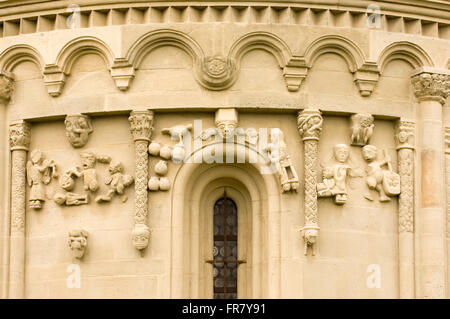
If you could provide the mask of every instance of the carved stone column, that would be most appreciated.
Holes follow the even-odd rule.
[[[446,194],[446,231],[447,253],[447,281],[450,277],[450,267],[448,266],[450,263],[450,127],[446,127],[445,130],[445,180],[446,188],[445,186]],[[447,289],[447,298],[450,298],[450,289]]]
[[[6,108],[10,100],[13,89],[13,80],[11,75],[0,71],[0,241],[2,244],[0,248],[0,299],[6,298],[7,294],[8,270],[9,248],[9,217],[7,205],[9,201],[7,199],[8,192],[6,189],[7,179],[9,175],[7,170],[9,155],[8,148],[6,143],[7,139],[6,114]]]
[[[417,285],[416,294],[417,298],[446,298],[446,260],[445,237],[445,199],[444,195],[443,142],[442,107],[449,93],[450,71],[422,68],[415,71],[412,77],[414,92],[419,102],[419,139],[418,143],[420,179],[419,206],[416,225],[417,237],[416,281]]]
[[[398,157],[398,171],[400,176],[401,192],[399,198],[399,270],[400,292],[400,298],[405,299],[410,299],[415,297],[414,284],[414,154],[415,132],[415,122],[400,119],[397,123],[396,130],[396,137]]]
[[[323,121],[320,110],[306,109],[298,113],[297,121],[299,132],[302,138],[304,147],[304,174],[305,178],[304,191],[304,205],[305,225],[302,229],[305,243],[305,254],[307,254],[308,245],[312,248],[312,254],[315,255],[315,246],[318,235],[319,228],[318,219],[317,194],[317,178],[319,162],[318,155],[318,142],[321,134]]]
[[[148,176],[148,151],[147,151],[153,127],[152,126],[154,113],[151,111],[132,111],[129,119],[131,132],[135,143],[135,180],[134,219],[135,225],[132,233],[133,243],[138,250],[144,250],[148,245],[150,237],[150,231],[147,225],[148,207],[148,194],[147,190]]]
[[[25,224],[26,202],[25,194],[26,192],[26,162],[27,154],[30,142],[31,129],[29,124],[23,121],[11,123],[10,128],[11,172],[11,229],[10,254],[9,298],[24,298],[25,244]]]

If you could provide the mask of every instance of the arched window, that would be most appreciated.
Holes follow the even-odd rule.
[[[214,299],[233,299],[237,298],[237,291],[238,281],[237,277],[238,271],[238,266],[242,261],[238,260],[238,224],[237,207],[234,201],[227,197],[226,191],[223,198],[218,199],[214,206],[214,214],[213,221],[214,225],[213,264]]]

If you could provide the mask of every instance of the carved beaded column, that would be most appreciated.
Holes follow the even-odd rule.
[[[446,265],[445,232],[445,198],[444,194],[443,143],[442,107],[449,93],[449,72],[445,70],[439,70],[427,68],[422,68],[415,71],[412,77],[414,92],[419,102],[419,138],[418,143],[420,179],[419,206],[416,225],[417,235],[417,240],[416,278],[417,285],[416,296],[420,298],[446,298]]]
[[[29,124],[23,121],[11,123],[10,128],[11,171],[11,224],[10,257],[9,298],[24,298],[25,244],[25,224],[26,202],[25,194],[26,192],[26,160],[30,142],[31,129]]]
[[[152,126],[154,113],[151,111],[132,111],[129,119],[131,132],[134,140],[135,148],[135,182],[134,219],[135,225],[132,233],[133,243],[136,248],[141,251],[148,246],[150,235],[150,231],[147,225],[148,205],[148,194],[147,190],[148,176],[148,146],[153,128]]]
[[[305,178],[304,191],[304,207],[305,225],[303,228],[303,235],[305,242],[305,253],[306,255],[308,246],[311,246],[314,255],[316,241],[318,237],[318,229],[319,231],[318,218],[317,191],[317,178],[319,162],[318,155],[318,142],[321,134],[323,121],[320,110],[306,109],[298,113],[297,121],[299,132],[302,138],[304,147],[304,174]]]
[[[9,155],[8,148],[6,143],[8,134],[7,135],[6,118],[6,108],[10,100],[13,89],[13,80],[11,75],[4,72],[0,72],[0,237],[2,245],[0,249],[0,299],[5,298],[7,294],[8,270],[9,237],[9,214],[7,213],[9,210],[7,206],[8,201],[6,197],[8,193],[6,190],[7,178],[9,174],[7,171]]]
[[[396,136],[398,159],[398,171],[400,176],[401,192],[399,199],[399,215],[398,219],[399,227],[399,270],[400,292],[400,298],[405,299],[409,299],[414,298],[415,294],[414,289],[414,200],[414,154],[415,132],[415,122],[400,119],[397,123],[396,130]]]

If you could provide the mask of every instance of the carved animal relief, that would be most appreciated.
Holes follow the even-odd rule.
[[[357,146],[363,146],[367,144],[373,133],[374,125],[374,117],[370,114],[359,113],[351,116],[351,120],[352,124],[351,129],[351,137],[352,145]]]
[[[105,182],[106,185],[109,185],[109,189],[106,195],[101,195],[96,197],[96,202],[110,202],[115,194],[120,195],[122,202],[126,202],[128,198],[124,192],[125,188],[129,186],[134,182],[134,178],[130,175],[122,173],[124,172],[123,163],[113,160],[110,163],[108,168],[110,176],[108,178]]]

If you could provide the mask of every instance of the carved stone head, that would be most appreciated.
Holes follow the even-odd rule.
[[[69,247],[71,248],[73,256],[78,259],[81,259],[84,255],[87,244],[87,239],[88,235],[86,231],[80,229],[76,229],[69,232],[69,241],[68,239]]]
[[[84,169],[89,169],[94,168],[96,160],[96,156],[92,151],[86,150],[88,151],[82,151],[80,155],[83,168]]]
[[[345,144],[338,144],[334,146],[333,150],[335,159],[339,162],[342,163],[346,162],[349,156],[349,147]]]
[[[150,238],[150,229],[144,224],[137,224],[133,230],[132,233],[132,240],[134,245],[138,250],[142,250],[146,248],[148,246]]]
[[[9,101],[11,97],[13,90],[13,81],[10,77],[3,74],[0,74],[0,101]]]
[[[219,109],[216,113],[216,117],[215,122],[221,136],[225,139],[233,138],[236,129],[238,125],[238,121],[237,112],[235,109]]]
[[[65,121],[66,130],[66,134],[68,138],[70,143],[73,147],[78,148],[83,147],[88,141],[89,135],[93,130],[90,118],[88,116],[80,114],[73,115],[67,115]]]
[[[62,188],[67,191],[70,191],[74,189],[75,185],[75,181],[70,171],[68,171],[63,174],[63,175],[59,177],[59,183]]]
[[[377,157],[377,148],[373,145],[367,145],[362,148],[362,155],[364,159],[368,162],[370,162],[374,161]]]
[[[110,174],[112,175],[118,173],[122,173],[124,169],[122,163],[118,161],[112,160],[109,165],[108,169]]]
[[[39,164],[43,159],[43,155],[41,151],[37,149],[36,149],[31,152],[31,162],[34,164]]]

